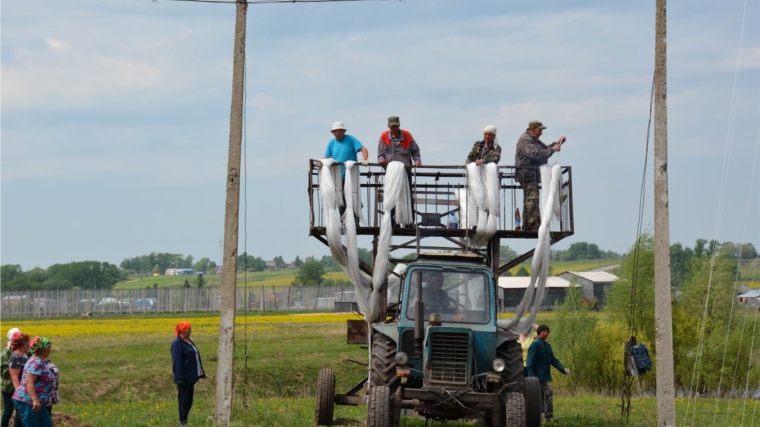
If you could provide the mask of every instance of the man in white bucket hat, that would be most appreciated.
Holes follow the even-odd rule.
[[[328,142],[324,157],[327,158],[333,158],[336,162],[357,161],[357,152],[361,152],[363,157],[362,165],[367,165],[368,157],[368,151],[361,143],[358,139],[350,135],[346,134],[346,129],[343,122],[334,122],[331,131],[334,136],[332,140]],[[341,175],[345,178],[345,168],[341,165]]]

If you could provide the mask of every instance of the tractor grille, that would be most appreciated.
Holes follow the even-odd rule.
[[[430,372],[429,381],[435,383],[460,384],[467,384],[468,376],[469,334],[460,332],[432,332],[430,344]]]

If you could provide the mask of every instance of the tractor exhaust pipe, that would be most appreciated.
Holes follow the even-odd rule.
[[[422,271],[418,269],[415,273],[417,276],[417,289],[415,305],[414,309],[415,311],[414,332],[415,348],[418,355],[422,355],[424,332],[424,314],[425,312],[423,299],[421,298],[422,292]]]

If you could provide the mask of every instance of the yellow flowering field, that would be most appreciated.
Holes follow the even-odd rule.
[[[206,336],[217,334],[220,316],[174,317],[165,317],[118,317],[82,319],[38,319],[8,322],[4,322],[3,330],[13,327],[17,327],[31,335],[47,336],[52,340],[60,339],[90,337],[116,337],[126,335],[142,335],[172,336],[176,325],[181,320],[188,320],[192,325],[194,334]],[[253,331],[262,332],[280,330],[282,325],[306,325],[332,323],[344,323],[349,319],[360,319],[356,314],[337,314],[327,313],[305,314],[261,315],[257,313],[249,313],[247,317],[247,327]],[[238,315],[236,319],[236,329],[240,334],[246,326],[246,317]]]

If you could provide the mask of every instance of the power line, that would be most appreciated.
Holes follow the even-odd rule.
[[[386,2],[393,1],[404,2],[404,0],[249,0],[246,2],[250,5],[257,4],[271,4],[280,3],[285,4],[308,3],[346,2]],[[166,1],[180,2],[201,3],[224,4],[235,4],[238,2],[234,0],[168,0]]]

